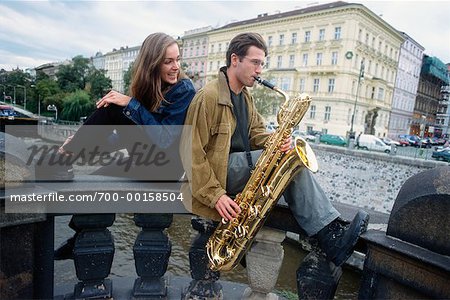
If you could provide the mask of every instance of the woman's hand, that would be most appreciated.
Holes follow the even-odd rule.
[[[123,107],[127,106],[131,99],[131,97],[122,94],[116,91],[112,90],[106,95],[103,98],[96,102],[96,104],[97,108],[106,107],[110,104],[115,104]]]

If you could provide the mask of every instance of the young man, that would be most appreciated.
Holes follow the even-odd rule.
[[[226,67],[221,68],[217,79],[207,83],[205,87],[197,93],[189,107],[185,124],[192,126],[192,141],[184,141],[184,145],[190,145],[192,155],[191,168],[187,173],[192,194],[192,209],[195,214],[217,221],[222,218],[229,220],[237,216],[241,208],[230,198],[243,188],[250,175],[249,171],[251,163],[242,155],[237,154],[250,149],[254,164],[270,133],[266,132],[262,116],[257,112],[251,95],[247,88],[255,85],[255,77],[261,74],[264,60],[267,55],[267,47],[262,37],[256,33],[242,33],[232,39],[226,54]],[[311,174],[305,167],[299,174],[295,176],[284,192],[284,197],[297,221],[309,236],[316,236],[320,247],[325,253],[328,260],[339,266],[350,256],[360,234],[366,230],[368,219],[367,213],[360,211],[349,226],[343,226],[338,213]],[[291,138],[287,138],[281,150],[286,152],[291,146]]]

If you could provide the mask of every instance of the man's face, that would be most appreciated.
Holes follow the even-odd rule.
[[[236,65],[235,73],[238,80],[242,86],[252,87],[254,85],[255,81],[254,77],[256,77],[260,75],[262,71],[263,63],[264,65],[265,54],[263,50],[258,48],[252,45],[248,50],[246,55],[240,59],[236,55],[234,62]]]

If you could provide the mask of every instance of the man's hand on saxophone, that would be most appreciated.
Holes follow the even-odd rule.
[[[220,197],[215,205],[215,208],[223,219],[226,221],[232,220],[233,218],[237,217],[238,214],[240,214],[241,210],[238,204],[232,199],[225,194]]]
[[[285,142],[280,149],[282,152],[286,152],[290,150],[292,147],[292,137],[290,136],[287,138],[286,138]]]

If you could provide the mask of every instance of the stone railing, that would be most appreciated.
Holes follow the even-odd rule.
[[[416,298],[428,297],[449,298],[450,292],[448,283],[450,260],[448,254],[450,198],[450,167],[440,167],[415,175],[405,184],[397,197],[386,234],[379,231],[370,231],[362,236],[368,249],[360,292],[360,298],[394,298],[398,296]],[[0,248],[0,299],[35,298],[53,298],[54,271],[53,262],[54,236],[54,214],[4,214],[5,199],[3,193],[0,198],[2,205],[0,216],[1,239]],[[67,297],[76,299],[99,298],[112,298],[114,294],[112,280],[108,279],[111,269],[115,249],[113,236],[108,229],[114,222],[115,214],[79,214],[73,216],[72,222],[78,232],[74,246],[73,255],[76,274],[79,281]],[[165,231],[172,223],[173,214],[135,214],[135,225],[141,228],[133,248],[137,277],[128,293],[135,298],[166,298],[169,285],[165,276],[171,251],[171,242]],[[249,251],[246,258],[249,286],[240,297],[250,299],[267,299],[277,297],[272,293],[284,255],[281,244],[287,231],[304,236],[303,230],[298,226],[287,207],[280,205],[272,212],[264,227],[257,235],[256,241]],[[205,243],[214,229],[214,223],[194,217],[191,224],[198,233],[189,251],[189,256],[192,280],[183,292],[183,298],[221,299],[230,291],[222,290],[219,273],[208,270]],[[327,262],[315,246],[299,267],[297,272],[298,294],[301,299],[333,298],[342,270]],[[85,185],[78,182],[92,182],[96,175],[87,175],[63,184],[67,192],[84,192]],[[131,182],[121,186],[121,191],[134,191],[143,183]],[[101,179],[102,185],[117,185],[114,181]]]

